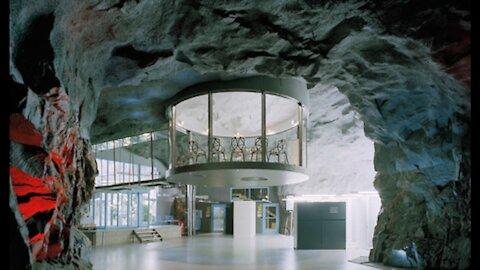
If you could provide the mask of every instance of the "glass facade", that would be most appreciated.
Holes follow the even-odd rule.
[[[164,176],[166,167],[161,160],[162,154],[167,159],[166,151],[162,151],[163,148],[168,148],[168,144],[167,139],[158,132],[153,132],[97,144],[92,146],[93,152],[95,156],[99,173],[95,182],[96,186],[105,186],[149,180],[158,179]]]
[[[81,223],[85,225],[95,224],[96,228],[136,227],[147,226],[157,224],[157,207],[156,189],[150,190],[123,191],[119,192],[95,192],[92,197],[90,203],[86,204],[82,218]]]

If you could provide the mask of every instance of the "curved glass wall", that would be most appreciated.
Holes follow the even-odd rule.
[[[245,90],[237,90],[221,91],[217,90],[188,98],[171,106],[170,113],[170,152],[170,169],[185,166],[196,164],[222,162],[255,162],[278,163],[306,167],[306,110],[300,102],[292,98],[263,91]]]
[[[169,118],[169,167],[166,173],[167,181],[183,184],[214,186],[249,187],[274,186],[303,182],[308,179],[306,167],[306,108],[308,104],[308,91],[304,82],[293,78],[286,79],[263,76],[255,76],[230,80],[210,81],[188,87],[170,100],[167,110]]]

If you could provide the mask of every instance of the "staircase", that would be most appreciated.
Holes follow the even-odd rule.
[[[163,239],[161,235],[153,228],[148,228],[150,229],[141,229],[133,230],[133,233],[140,242],[140,243],[149,242],[154,242],[163,241]]]

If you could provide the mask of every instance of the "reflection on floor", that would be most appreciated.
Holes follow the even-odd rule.
[[[292,270],[296,269],[349,270],[376,269],[375,268],[353,263],[347,261],[352,255],[343,250],[293,250],[293,237],[280,235],[259,235],[251,239],[240,239],[227,235],[198,235],[193,237],[186,237],[176,240],[169,240],[162,242],[142,244],[134,244],[103,248],[99,247],[93,249],[90,256],[94,269],[105,269],[128,270],[132,269],[153,270],[163,269],[174,270],[180,269],[203,270],[213,270],[222,269],[236,270],[279,269]]]

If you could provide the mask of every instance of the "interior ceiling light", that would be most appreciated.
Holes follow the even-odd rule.
[[[258,177],[254,176],[256,177],[242,177],[241,180],[244,181],[248,181],[252,182],[257,181],[268,181],[268,179],[264,177]]]

